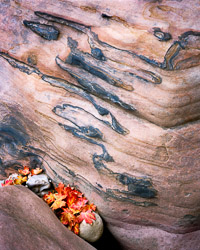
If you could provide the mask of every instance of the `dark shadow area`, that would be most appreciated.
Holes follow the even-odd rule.
[[[108,229],[105,221],[103,221],[104,225],[104,231],[102,236],[97,242],[91,243],[90,244],[98,250],[108,250],[112,249],[117,250],[123,250],[122,246],[120,244],[111,233]]]

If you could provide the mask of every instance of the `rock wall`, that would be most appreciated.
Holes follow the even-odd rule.
[[[1,120],[0,129],[0,175],[4,178],[25,164],[32,167],[42,166],[55,183],[62,182],[76,186],[92,201],[96,204],[108,228],[124,249],[200,249],[199,231],[200,227],[200,192],[199,188],[200,136],[200,80],[199,69],[200,60],[199,1],[174,1],[170,0],[156,1],[135,0],[115,1],[81,0],[67,1],[40,0],[36,1],[24,0],[9,1],[3,0],[0,4],[1,37],[0,46],[0,113]]]

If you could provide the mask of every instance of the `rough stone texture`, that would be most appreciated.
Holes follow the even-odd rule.
[[[199,47],[200,43],[199,22],[199,1],[174,1],[170,0],[156,1],[135,0],[117,1],[79,0],[69,1],[37,0],[6,1],[0,3],[1,10],[0,17],[1,28],[0,55],[0,114],[1,120],[0,133],[1,177],[4,178],[24,165],[43,167],[55,184],[61,181],[75,186],[85,193],[86,197],[96,204],[110,231],[121,243],[125,249],[139,249],[148,244],[149,249],[159,249],[160,235],[167,237],[172,249],[179,248],[178,243],[185,240],[199,250],[200,240],[196,236],[200,227],[199,199],[200,195],[199,183],[200,175],[199,167],[200,157],[200,120]],[[57,40],[47,40],[42,37],[46,31],[36,25],[37,34],[23,25],[23,20],[55,26],[60,32]],[[146,233],[149,229],[149,239],[142,237],[138,240],[139,234],[134,232],[137,226]],[[184,244],[185,249],[190,250],[191,246]]]
[[[48,249],[62,250],[66,249],[75,250],[83,250],[96,249],[64,227],[53,213],[46,203],[39,198],[27,188],[22,186],[10,186],[8,187],[4,187],[0,189],[0,201],[1,199],[0,208],[0,246],[1,250],[9,250],[13,249],[18,250],[35,250],[39,249],[43,250]]]

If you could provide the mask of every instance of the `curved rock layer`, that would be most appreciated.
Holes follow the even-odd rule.
[[[181,249],[182,243],[188,241],[185,249],[191,249],[191,244],[200,245],[197,235],[200,228],[199,200],[200,124],[200,108],[199,59],[200,33],[197,20],[199,20],[199,1],[128,1],[76,1],[2,1],[0,17],[1,25],[0,34],[2,38],[0,42],[0,115],[1,119],[0,132],[0,173],[3,179],[26,163],[32,167],[42,166],[55,183],[64,182],[75,186],[85,193],[86,197],[95,203],[113,235],[121,242],[125,249],[144,249],[149,244],[150,249],[159,249],[165,245],[175,249]]]

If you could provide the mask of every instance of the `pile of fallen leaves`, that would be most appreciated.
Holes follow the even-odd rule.
[[[12,175],[6,180],[4,184],[0,184],[3,186],[15,185],[19,185],[26,184],[28,174],[29,175],[31,176],[40,174],[43,170],[43,169],[38,168],[30,170],[29,167],[25,166],[23,170],[18,170],[19,174],[17,177],[13,178]]]
[[[88,200],[84,197],[82,193],[73,188],[68,185],[67,187],[62,183],[60,183],[57,188],[55,188],[56,193],[55,191],[54,193],[49,192],[48,194],[44,195],[43,199],[46,201],[55,212],[57,216],[64,225],[67,225],[68,229],[72,231],[76,234],[79,234],[79,225],[84,219],[86,223],[92,224],[94,219],[95,221],[96,219],[95,215],[92,211],[96,211],[96,206],[92,203],[93,204],[88,204]]]
[[[66,186],[61,182],[55,190],[44,195],[43,199],[50,207],[55,213],[62,223],[67,226],[69,230],[73,231],[75,234],[79,234],[79,230],[80,224],[84,219],[86,223],[92,224],[96,218],[94,212],[92,212],[96,210],[96,206],[92,203],[93,204],[88,204],[88,200],[84,197],[83,193],[80,192],[74,188],[69,186],[70,185]],[[23,170],[18,170],[19,174],[16,178],[8,178],[2,186],[17,185],[25,185],[27,180],[27,176],[31,175],[29,176],[40,174],[43,170],[39,168],[34,169],[30,170],[26,165]]]

